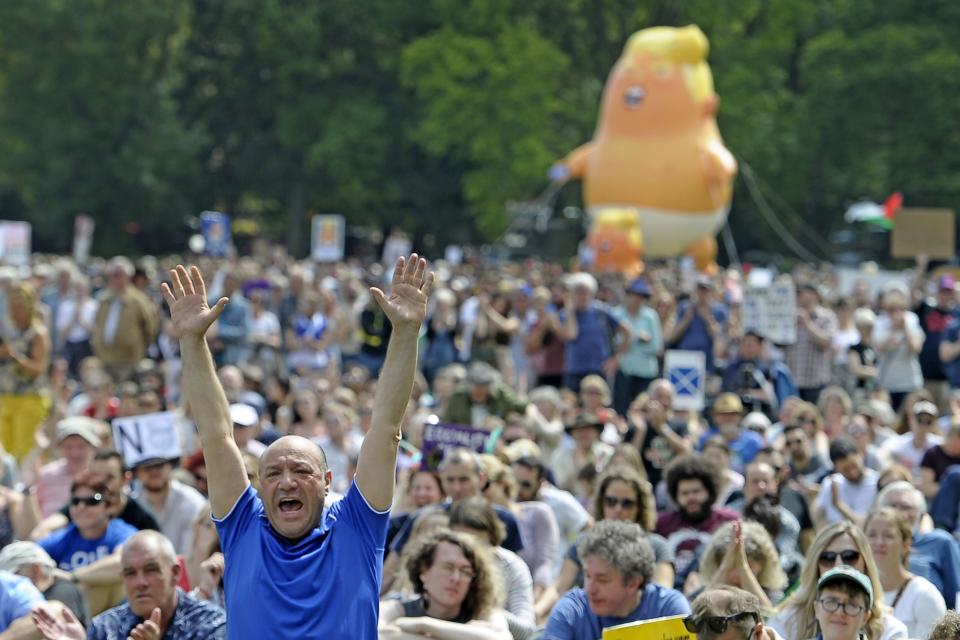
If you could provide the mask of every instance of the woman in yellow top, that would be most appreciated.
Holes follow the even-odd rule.
[[[22,283],[12,286],[8,292],[9,331],[0,344],[0,383],[2,390],[0,397],[0,441],[5,449],[20,462],[33,447],[35,431],[47,415],[51,402],[48,389],[47,374],[50,362],[51,344],[47,328],[40,316],[36,291],[29,284]]]

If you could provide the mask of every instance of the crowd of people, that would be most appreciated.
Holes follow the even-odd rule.
[[[796,338],[780,344],[743,313],[748,274],[735,270],[693,277],[676,266],[653,266],[638,280],[539,262],[488,264],[470,255],[460,264],[392,256],[379,263],[313,264],[266,247],[240,259],[195,258],[196,268],[176,267],[181,258],[94,261],[81,267],[66,259],[36,256],[30,268],[0,267],[0,638],[233,638],[302,637],[596,640],[607,627],[676,615],[700,638],[960,640],[960,542],[960,292],[950,274],[931,276],[920,258],[909,282],[841,289],[826,266],[775,276],[796,287]],[[180,439],[180,456],[128,458],[114,439],[111,421],[167,412]],[[668,350],[701,352],[705,363],[704,410],[681,408],[663,361]],[[430,429],[453,424],[484,434],[477,447],[431,442]]]

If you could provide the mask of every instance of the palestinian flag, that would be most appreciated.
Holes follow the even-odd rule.
[[[895,192],[886,199],[883,204],[879,204],[867,201],[860,201],[851,206],[846,212],[844,218],[849,223],[864,222],[877,225],[889,230],[893,228],[894,218],[897,212],[901,210],[903,203],[903,197],[901,192]]]

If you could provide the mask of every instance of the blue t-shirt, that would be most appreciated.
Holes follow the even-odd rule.
[[[673,348],[681,350],[702,351],[705,355],[707,372],[712,371],[714,367],[713,362],[713,339],[710,335],[706,321],[695,311],[688,327],[676,342]],[[714,303],[710,308],[715,322],[721,325],[725,324],[727,320],[727,312],[722,305]],[[676,319],[679,324],[691,302],[685,301],[678,306]]]
[[[45,599],[29,578],[13,574],[6,571],[0,571],[0,632],[4,632],[16,620],[30,613],[34,605],[45,601]]]
[[[942,362],[942,368],[951,388],[960,388],[960,356],[950,361]],[[948,342],[957,342],[960,338],[960,321],[955,320],[948,326],[941,340]]]
[[[57,563],[59,568],[66,571],[72,571],[82,566],[91,564],[110,555],[138,530],[123,520],[113,518],[102,536],[93,540],[84,539],[74,523],[49,535],[38,543],[51,557]]]
[[[551,613],[541,640],[597,640],[602,636],[602,629],[628,623],[677,615],[688,615],[691,611],[689,603],[680,592],[649,582],[644,588],[640,604],[631,614],[623,618],[598,617],[590,610],[584,589],[574,589],[567,592],[558,602]]]
[[[378,512],[370,508],[357,486],[352,484],[345,497],[330,508],[317,528],[297,543],[290,543],[275,532],[267,519],[262,502],[253,488],[248,486],[226,517],[215,521],[226,560],[224,582],[227,616],[227,637],[232,639],[251,638],[341,639],[376,640],[383,555],[390,510]]]
[[[621,323],[602,303],[594,302],[588,309],[576,312],[578,331],[577,337],[565,344],[565,372],[570,374],[600,373],[604,361],[612,355],[612,341]],[[560,313],[561,322],[564,320],[566,311]]]
[[[930,581],[942,594],[949,610],[956,607],[957,593],[960,589],[960,546],[950,533],[936,528],[933,532],[914,534],[911,552],[909,556],[909,571]]]
[[[740,436],[733,442],[727,442],[731,452],[731,469],[743,475],[746,466],[754,459],[760,449],[764,447],[764,440],[758,433],[749,429],[742,429]],[[702,451],[704,445],[711,437],[720,435],[719,429],[712,427],[702,436],[697,450]]]

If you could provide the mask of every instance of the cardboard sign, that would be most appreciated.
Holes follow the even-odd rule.
[[[30,264],[32,227],[29,222],[21,221],[0,221],[0,260],[7,264],[21,266]]]
[[[338,214],[327,214],[325,215],[314,215],[311,224],[311,257],[318,262],[337,262],[343,260],[345,239],[345,217]]]
[[[230,216],[220,212],[206,211],[201,214],[201,232],[205,242],[204,251],[207,256],[223,257],[227,255],[232,243]]]
[[[796,327],[797,319],[796,290],[793,282],[783,281],[764,288],[751,288],[746,291],[741,309],[741,319],[743,330],[757,330],[775,345],[788,345],[796,343]]]
[[[921,253],[926,253],[931,259],[946,260],[952,259],[955,254],[955,212],[951,209],[904,208],[896,215],[891,235],[891,255],[895,258],[914,258]]]
[[[447,450],[458,448],[465,448],[480,453],[486,452],[488,442],[494,435],[489,431],[458,424],[438,422],[436,423],[426,422],[422,436],[422,459],[429,469],[436,469]]]
[[[701,411],[705,405],[705,396],[706,360],[704,352],[696,351],[668,350],[665,355],[664,369],[666,378],[674,385],[676,392],[672,409],[687,410]]]
[[[182,454],[181,442],[174,412],[162,412],[115,419],[112,422],[115,447],[123,456],[127,466],[132,467],[147,459],[156,458],[172,459],[179,458]]]
[[[604,629],[602,635],[602,640],[649,640],[653,639],[660,640],[664,639],[675,640],[696,640],[697,634],[687,631],[683,621],[685,616],[670,616],[661,618],[630,623]]]

